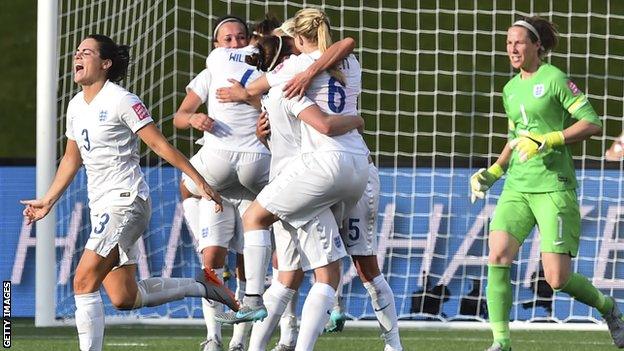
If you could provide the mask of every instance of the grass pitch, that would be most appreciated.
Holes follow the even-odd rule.
[[[104,350],[160,351],[171,350],[198,350],[204,335],[204,328],[200,326],[156,326],[132,325],[130,326],[109,326],[106,331]],[[513,351],[563,351],[573,350],[612,351],[617,349],[612,343],[607,331],[600,332],[558,331],[512,331]],[[403,329],[401,333],[404,349],[412,351],[439,350],[450,351],[483,350],[489,345],[491,335],[489,331],[477,330],[429,330]],[[79,350],[75,327],[34,328],[33,319],[13,320],[11,350]],[[383,350],[383,344],[376,329],[349,328],[348,323],[343,333],[324,335],[319,338],[315,350],[352,351]],[[232,328],[224,328],[224,346],[228,343]],[[274,336],[269,346],[274,345],[277,340]]]

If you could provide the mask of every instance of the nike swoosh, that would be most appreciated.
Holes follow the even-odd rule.
[[[383,307],[382,307],[378,309],[375,309],[374,307],[374,311],[377,312],[381,311],[388,307],[390,305],[388,302],[388,304]]]
[[[564,241],[559,241],[552,243],[556,246],[559,246],[565,243]]]
[[[358,244],[353,243],[355,244],[349,244],[351,245],[347,244],[345,245],[347,248],[352,247]]]

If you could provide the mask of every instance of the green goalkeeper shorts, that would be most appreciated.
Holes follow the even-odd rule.
[[[497,203],[490,226],[490,231],[504,231],[516,238],[521,245],[537,223],[541,241],[540,247],[541,252],[567,254],[573,257],[577,255],[579,245],[581,225],[579,206],[575,189],[542,193],[524,193],[506,189],[502,193]]]

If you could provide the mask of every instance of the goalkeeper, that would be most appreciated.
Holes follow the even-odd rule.
[[[484,196],[493,183],[502,176],[507,166],[507,177],[490,226],[489,243],[487,301],[490,321],[494,342],[486,351],[502,351],[511,350],[509,326],[509,314],[512,304],[510,268],[520,246],[536,224],[540,228],[542,261],[547,282],[556,291],[563,291],[579,301],[596,308],[606,320],[615,344],[620,348],[624,348],[624,322],[614,299],[601,293],[583,276],[571,270],[571,260],[578,252],[581,221],[576,191],[577,183],[571,154],[567,144],[582,141],[602,131],[601,122],[585,96],[565,74],[541,59],[557,44],[557,32],[553,23],[538,17],[530,17],[513,23],[507,33],[507,51],[512,67],[521,71],[507,83],[503,90],[503,104],[509,120],[509,140],[495,164],[474,174],[470,180],[473,201]]]

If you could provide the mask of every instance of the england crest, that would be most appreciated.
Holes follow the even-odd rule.
[[[533,88],[533,94],[535,98],[538,98],[544,95],[545,91],[544,86],[543,84],[535,84]]]

